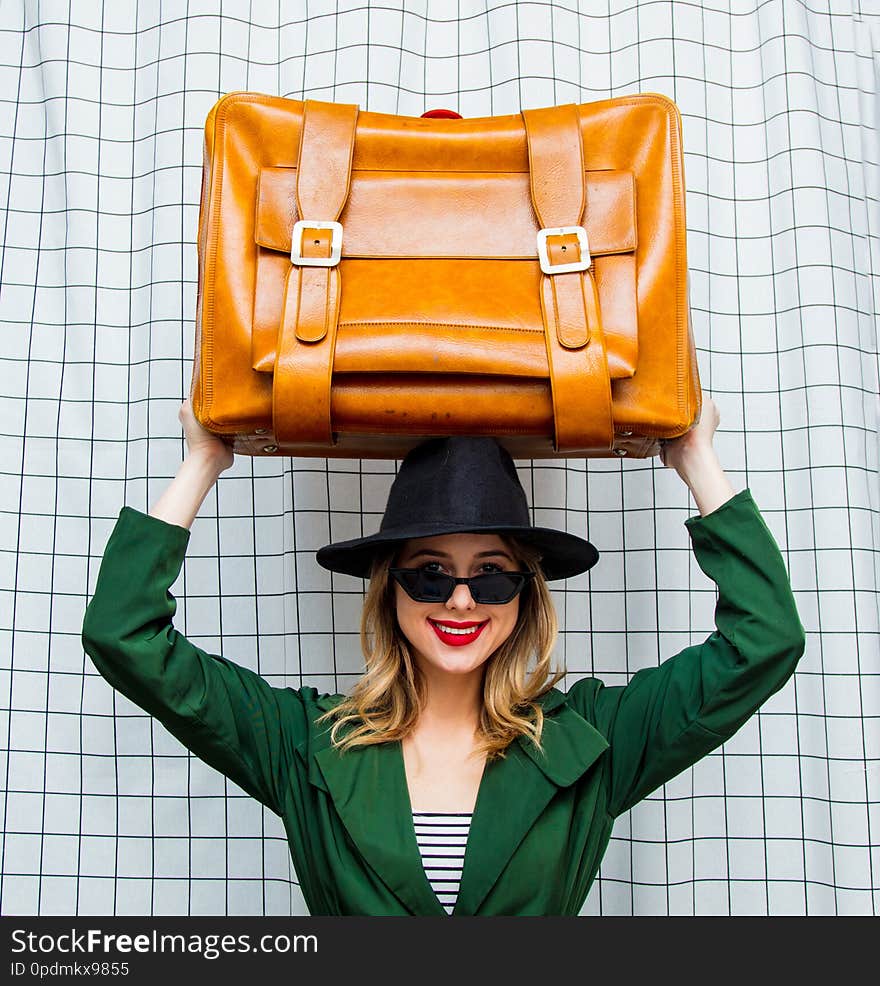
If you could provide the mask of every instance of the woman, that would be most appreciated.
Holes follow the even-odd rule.
[[[782,557],[747,488],[735,494],[712,446],[720,415],[712,399],[704,398],[702,419],[689,433],[664,444],[660,459],[687,483],[701,514],[685,521],[699,565],[717,583],[716,630],[707,640],[634,675],[627,686],[606,687],[597,678],[584,678],[562,693],[549,663],[557,626],[546,582],[589,570],[599,556],[592,544],[574,535],[531,526],[526,499],[509,456],[493,439],[436,439],[415,448],[400,466],[378,534],[321,548],[317,560],[332,571],[371,577],[361,626],[367,671],[348,697],[318,694],[314,688],[275,689],[254,672],[191,645],[171,624],[177,606],[168,589],[180,572],[192,522],[210,487],[233,460],[231,449],[196,423],[188,401],[179,410],[189,449],[176,477],[147,515],[124,506],[106,548],[95,592],[84,619],[83,644],[103,677],[160,720],[182,743],[282,817],[304,896],[312,914],[427,915],[576,915],[582,906],[610,837],[613,819],[730,737],[789,677],[804,649],[804,638]]]

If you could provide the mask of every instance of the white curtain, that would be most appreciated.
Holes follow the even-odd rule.
[[[808,637],[797,674],[730,742],[621,817],[583,914],[873,914],[880,890],[880,667],[878,641],[878,132],[877,88],[880,10],[860,0],[552,3],[457,0],[259,2],[7,0],[0,8],[1,375],[0,632],[3,839],[0,908],[4,914],[305,914],[280,820],[205,765],[97,675],[78,637],[107,538],[124,503],[146,511],[173,475],[185,450],[176,410],[188,392],[194,343],[197,223],[204,118],[219,95],[238,89],[357,103],[364,109],[415,116],[441,106],[471,118],[652,90],[673,97],[682,113],[693,325],[703,387],[722,409],[716,447],[736,490],[749,486],[783,552]],[[256,669],[274,684],[345,691],[361,669],[357,632],[363,584],[318,569],[313,552],[322,543],[376,530],[395,462],[239,457],[201,509],[179,581],[177,627],[199,645]],[[537,521],[590,536],[604,555],[595,570],[557,590],[568,684],[586,673],[614,684],[709,635],[715,589],[695,564],[683,520],[697,510],[677,475],[649,459],[518,463]]]

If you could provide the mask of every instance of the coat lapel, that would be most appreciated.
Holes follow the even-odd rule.
[[[475,914],[525,836],[559,788],[572,785],[610,745],[601,733],[566,704],[566,695],[552,688],[542,699],[545,718],[541,752],[524,736],[510,746],[505,757],[487,764],[480,788],[469,835],[460,888],[454,915]]]
[[[415,835],[402,751],[400,742],[390,742],[352,749],[341,754],[329,745],[315,753],[309,775],[312,783],[327,790],[345,827],[364,859],[388,887],[413,914],[446,915],[425,874]]]
[[[553,688],[540,699],[545,715],[542,753],[524,736],[511,745],[505,757],[487,764],[482,777],[469,836],[455,914],[475,914],[524,837],[559,788],[573,784],[609,745],[604,736],[566,704],[565,694]],[[446,915],[425,874],[415,836],[401,744],[397,741],[362,747],[340,754],[324,739],[325,746],[313,753],[309,767],[309,782],[328,791],[347,831],[365,860],[413,914]]]

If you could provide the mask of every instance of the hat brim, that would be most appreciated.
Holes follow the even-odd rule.
[[[383,549],[416,538],[436,536],[455,533],[492,533],[514,536],[538,549],[543,557],[540,564],[545,580],[552,581],[569,578],[589,570],[598,561],[599,552],[591,542],[570,533],[539,527],[445,525],[439,530],[437,525],[414,525],[391,532],[379,532],[365,537],[330,544],[319,549],[316,556],[319,564],[327,570],[360,578],[369,578],[374,556]]]

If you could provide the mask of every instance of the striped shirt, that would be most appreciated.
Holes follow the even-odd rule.
[[[473,813],[459,813],[413,812],[413,822],[417,841],[425,873],[435,894],[447,913],[451,915],[455,905],[459,889],[467,840]]]

